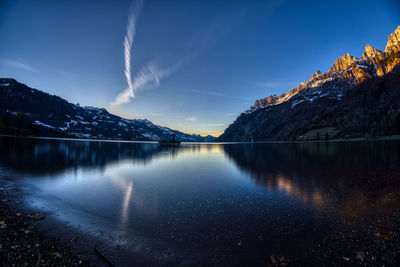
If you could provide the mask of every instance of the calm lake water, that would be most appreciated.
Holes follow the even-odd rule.
[[[363,231],[363,227],[400,209],[400,141],[342,142],[267,144],[183,144],[177,148],[164,148],[155,143],[137,143],[7,138],[3,136],[0,140],[0,169],[1,175],[25,188],[31,205],[53,211],[60,221],[67,222],[85,232],[125,250],[124,260],[134,262],[136,258],[129,259],[129,253],[141,255],[154,263],[197,264],[237,264],[264,265],[269,262],[271,255],[300,259],[319,247],[327,236],[331,236],[340,231]]]

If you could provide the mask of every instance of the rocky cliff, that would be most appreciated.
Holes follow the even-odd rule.
[[[322,138],[321,135],[333,137],[358,136],[397,134],[397,118],[400,113],[397,102],[391,106],[388,96],[385,92],[379,90],[384,88],[395,94],[392,90],[400,90],[397,81],[399,75],[397,70],[400,63],[400,26],[390,35],[384,52],[367,45],[361,57],[359,58],[346,54],[337,59],[329,70],[324,73],[318,70],[311,76],[309,80],[302,83],[285,94],[279,96],[273,95],[257,100],[254,105],[240,115],[225,131],[217,140],[222,141],[247,141],[252,140],[259,141],[264,140],[311,139]],[[373,116],[368,123],[360,128],[344,129],[340,123],[344,118],[334,113],[328,115],[335,119],[326,120],[319,117],[334,107],[352,110],[352,106],[343,107],[343,103],[356,102],[364,97],[366,92],[359,92],[359,95],[354,95],[351,91],[358,91],[362,88],[370,91],[367,95],[373,92],[377,95],[371,103],[364,102],[365,107],[363,111],[358,110],[356,118],[345,116],[347,120],[360,121],[359,116]],[[390,109],[392,120],[390,129],[382,129],[376,126],[383,115],[379,112],[387,113]],[[380,106],[381,110],[374,115],[367,111],[377,103],[384,103],[388,106]],[[335,110],[339,113],[343,110]],[[296,117],[299,121],[294,121]]]

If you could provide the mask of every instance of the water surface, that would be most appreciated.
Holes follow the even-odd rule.
[[[392,141],[258,144],[183,144],[177,148],[160,147],[155,143],[136,143],[34,139],[1,137],[0,169],[2,176],[25,187],[29,193],[29,203],[53,211],[61,221],[68,222],[87,233],[125,250],[149,256],[155,264],[170,262],[181,264],[264,265],[269,262],[271,255],[300,259],[308,257],[312,251],[323,243],[325,238],[339,231],[363,231],[363,226],[368,225],[399,210],[400,204],[400,141]],[[129,257],[128,253],[123,256],[129,262]]]

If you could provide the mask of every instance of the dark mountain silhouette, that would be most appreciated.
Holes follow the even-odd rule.
[[[243,141],[327,139],[345,137],[361,137],[383,135],[396,135],[400,133],[400,25],[390,36],[384,53],[367,44],[361,59],[347,54],[337,59],[332,67],[325,74],[318,71],[311,76],[310,80],[302,83],[287,93],[280,96],[272,95],[256,101],[254,105],[240,115],[225,131],[216,141]]]
[[[60,97],[48,94],[39,90],[31,88],[12,79],[4,78],[0,80],[0,133],[7,134],[27,135],[57,137],[87,138],[102,139],[137,140],[145,141],[150,140],[170,139],[173,134],[177,140],[197,142],[205,141],[212,142],[215,138],[211,136],[203,137],[199,135],[193,135],[187,134],[161,126],[155,125],[148,120],[134,119],[125,119],[109,113],[106,109],[93,107],[82,107],[78,105],[70,103]]]

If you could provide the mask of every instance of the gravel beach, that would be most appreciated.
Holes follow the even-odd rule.
[[[84,255],[75,254],[67,247],[62,245],[60,241],[55,238],[49,237],[36,228],[37,222],[46,219],[46,215],[38,213],[28,214],[18,210],[19,201],[12,198],[12,193],[1,187],[0,190],[0,266],[90,266],[86,256]]]

